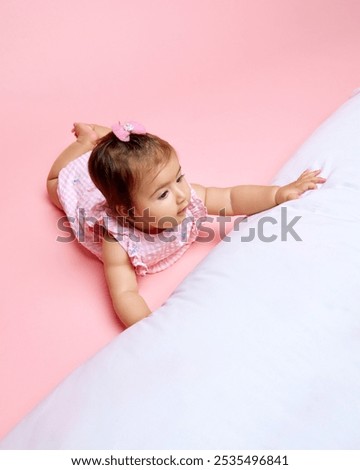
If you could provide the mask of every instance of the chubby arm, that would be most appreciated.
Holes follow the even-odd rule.
[[[138,293],[138,287],[135,273],[127,254],[118,242],[112,236],[105,235],[103,241],[102,250],[104,266],[104,271],[113,305],[116,313],[125,326],[129,326],[148,316],[151,312],[144,300]]]
[[[305,170],[296,181],[284,186],[272,186],[242,185],[225,188],[205,187],[194,183],[192,186],[204,203],[210,215],[211,214],[218,215],[221,211],[230,216],[237,215],[251,215],[271,208],[277,205],[290,200],[299,198],[301,194],[310,189],[317,189],[317,183],[323,183],[327,180],[319,176],[321,170],[309,171],[311,170]]]

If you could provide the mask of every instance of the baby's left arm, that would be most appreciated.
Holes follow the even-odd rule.
[[[209,214],[219,215],[220,211],[225,211],[226,215],[251,215],[271,208],[277,205],[290,200],[299,198],[305,191],[312,189],[317,189],[317,184],[325,183],[326,179],[319,176],[321,170],[309,171],[311,170],[305,170],[296,181],[284,186],[269,186],[243,185],[225,188],[206,187],[194,184],[192,186],[204,202]]]

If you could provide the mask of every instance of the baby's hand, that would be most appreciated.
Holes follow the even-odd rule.
[[[312,189],[317,189],[317,184],[326,182],[326,178],[320,177],[318,176],[321,170],[309,171],[311,170],[305,170],[296,181],[287,185],[280,187],[276,193],[275,198],[276,204],[280,204],[287,201],[299,198],[305,191]]]

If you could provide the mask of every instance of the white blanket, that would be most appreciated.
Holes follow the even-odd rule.
[[[222,241],[180,286],[163,307],[144,320],[125,331],[107,347],[73,373],[1,442],[1,449],[305,449],[360,449],[360,109],[360,93],[350,99],[315,132],[280,172],[273,184],[284,184],[294,180],[305,168],[320,169],[328,181],[317,190],[307,192],[303,197],[250,218],[231,234],[231,241]],[[250,243],[244,240],[255,229],[255,238]]]

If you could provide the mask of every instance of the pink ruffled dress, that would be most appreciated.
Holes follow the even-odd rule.
[[[121,224],[118,219],[112,216],[103,195],[94,185],[88,173],[88,162],[91,152],[87,152],[70,163],[60,171],[58,178],[58,196],[73,231],[78,241],[102,261],[102,242],[101,227],[105,228],[120,244],[127,252],[137,274],[142,275],[162,271],[177,261],[197,238],[201,224],[207,216],[207,209],[191,187],[191,198],[184,221],[180,225],[157,234],[149,234],[142,232],[131,226]]]

